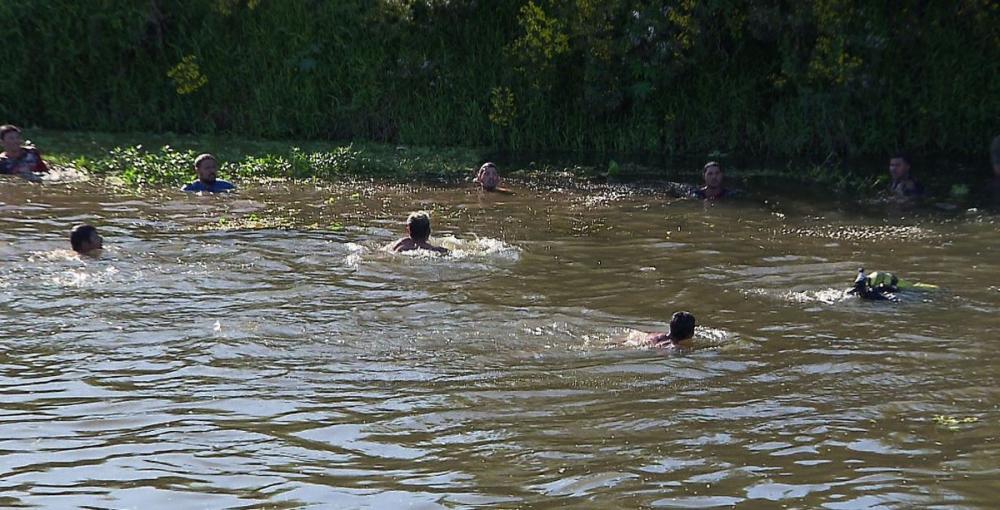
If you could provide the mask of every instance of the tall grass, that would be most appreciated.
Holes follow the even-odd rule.
[[[270,0],[7,0],[0,3],[0,19],[6,20],[4,52],[0,52],[0,120],[63,129],[235,134],[254,137],[356,140],[428,145],[494,146],[501,149],[697,154],[719,151],[758,156],[880,155],[895,149],[964,155],[983,154],[998,128],[1000,108],[1000,6],[988,0],[925,1],[823,0],[788,2],[752,0],[501,0],[489,1],[395,0],[286,1]]]

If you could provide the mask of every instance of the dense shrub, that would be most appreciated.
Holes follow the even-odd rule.
[[[0,3],[0,19],[7,20],[4,51],[0,53],[0,119],[21,124],[70,129],[169,131],[440,145],[491,146],[513,149],[702,154],[715,150],[761,156],[881,154],[902,146],[918,152],[982,155],[999,126],[1000,4],[986,0],[927,1],[821,0],[794,2],[751,0],[354,0],[324,1],[230,0],[7,0]],[[326,172],[371,163],[346,153],[307,163]]]

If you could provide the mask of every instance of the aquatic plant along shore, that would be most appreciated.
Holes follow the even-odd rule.
[[[759,157],[883,156],[896,148],[920,154],[979,157],[995,135],[1000,92],[995,69],[1000,56],[1000,14],[994,1],[974,0],[943,2],[810,1],[775,4],[748,0],[598,1],[503,0],[487,2],[389,1],[353,2],[299,2],[224,0],[113,2],[97,10],[91,3],[56,0],[44,2],[0,2],[0,19],[19,20],[8,24],[10,43],[0,57],[5,74],[0,87],[0,118],[23,126],[89,130],[233,134],[248,137],[370,141],[411,145],[698,155],[715,151]]]
[[[472,180],[479,165],[488,160],[498,162],[504,178],[530,185],[586,186],[590,183],[643,183],[651,189],[681,195],[701,181],[705,157],[674,158],[670,157],[638,158],[634,161],[602,155],[569,153],[514,153],[483,148],[450,148],[412,146],[395,144],[250,139],[225,135],[196,135],[84,132],[37,129],[29,130],[30,141],[40,148],[53,171],[45,180],[70,181],[94,177],[127,185],[124,189],[175,187],[193,178],[192,162],[198,153],[213,152],[222,164],[221,175],[245,184],[273,180],[315,180],[325,182],[360,179],[376,179],[388,182],[460,183]],[[858,200],[877,198],[884,192],[888,180],[885,158],[854,160],[830,160],[818,163],[802,160],[756,161],[711,154],[722,161],[730,184],[766,199],[768,190],[823,195],[831,192]],[[982,200],[983,169],[962,162],[944,160],[923,162],[914,172],[929,188],[931,200],[949,200],[957,204],[974,206]]]

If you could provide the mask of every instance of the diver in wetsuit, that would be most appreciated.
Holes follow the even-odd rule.
[[[849,294],[856,295],[862,299],[871,300],[884,300],[895,301],[899,299],[893,294],[899,290],[897,289],[898,280],[893,274],[887,283],[884,278],[877,284],[873,284],[873,280],[866,274],[863,268],[859,268],[858,274],[851,289],[846,292]]]
[[[940,288],[936,285],[917,282],[916,283],[901,279],[891,272],[878,271],[866,274],[863,268],[859,268],[858,275],[851,289],[845,292],[869,300],[883,300],[898,301],[897,293],[903,290],[911,290],[934,291]]]

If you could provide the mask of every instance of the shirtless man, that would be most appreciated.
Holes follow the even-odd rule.
[[[683,311],[673,313],[669,326],[669,332],[663,333],[648,333],[643,343],[658,348],[682,348],[691,347],[692,340],[696,323],[695,317],[690,312]]]
[[[491,162],[485,162],[480,168],[477,175],[476,180],[481,186],[482,191],[490,192],[511,193],[508,189],[499,187],[500,182],[501,180],[496,165]]]
[[[907,154],[900,152],[893,155],[890,160],[889,169],[891,180],[888,192],[891,198],[905,200],[909,200],[918,198],[922,196],[924,192],[923,187],[910,175],[911,161]]]
[[[406,225],[407,237],[400,239],[392,245],[390,249],[394,252],[401,252],[421,249],[430,251],[441,254],[447,254],[448,250],[444,248],[431,245],[428,241],[431,233],[431,225],[429,216],[426,212],[420,211],[409,214]]]

